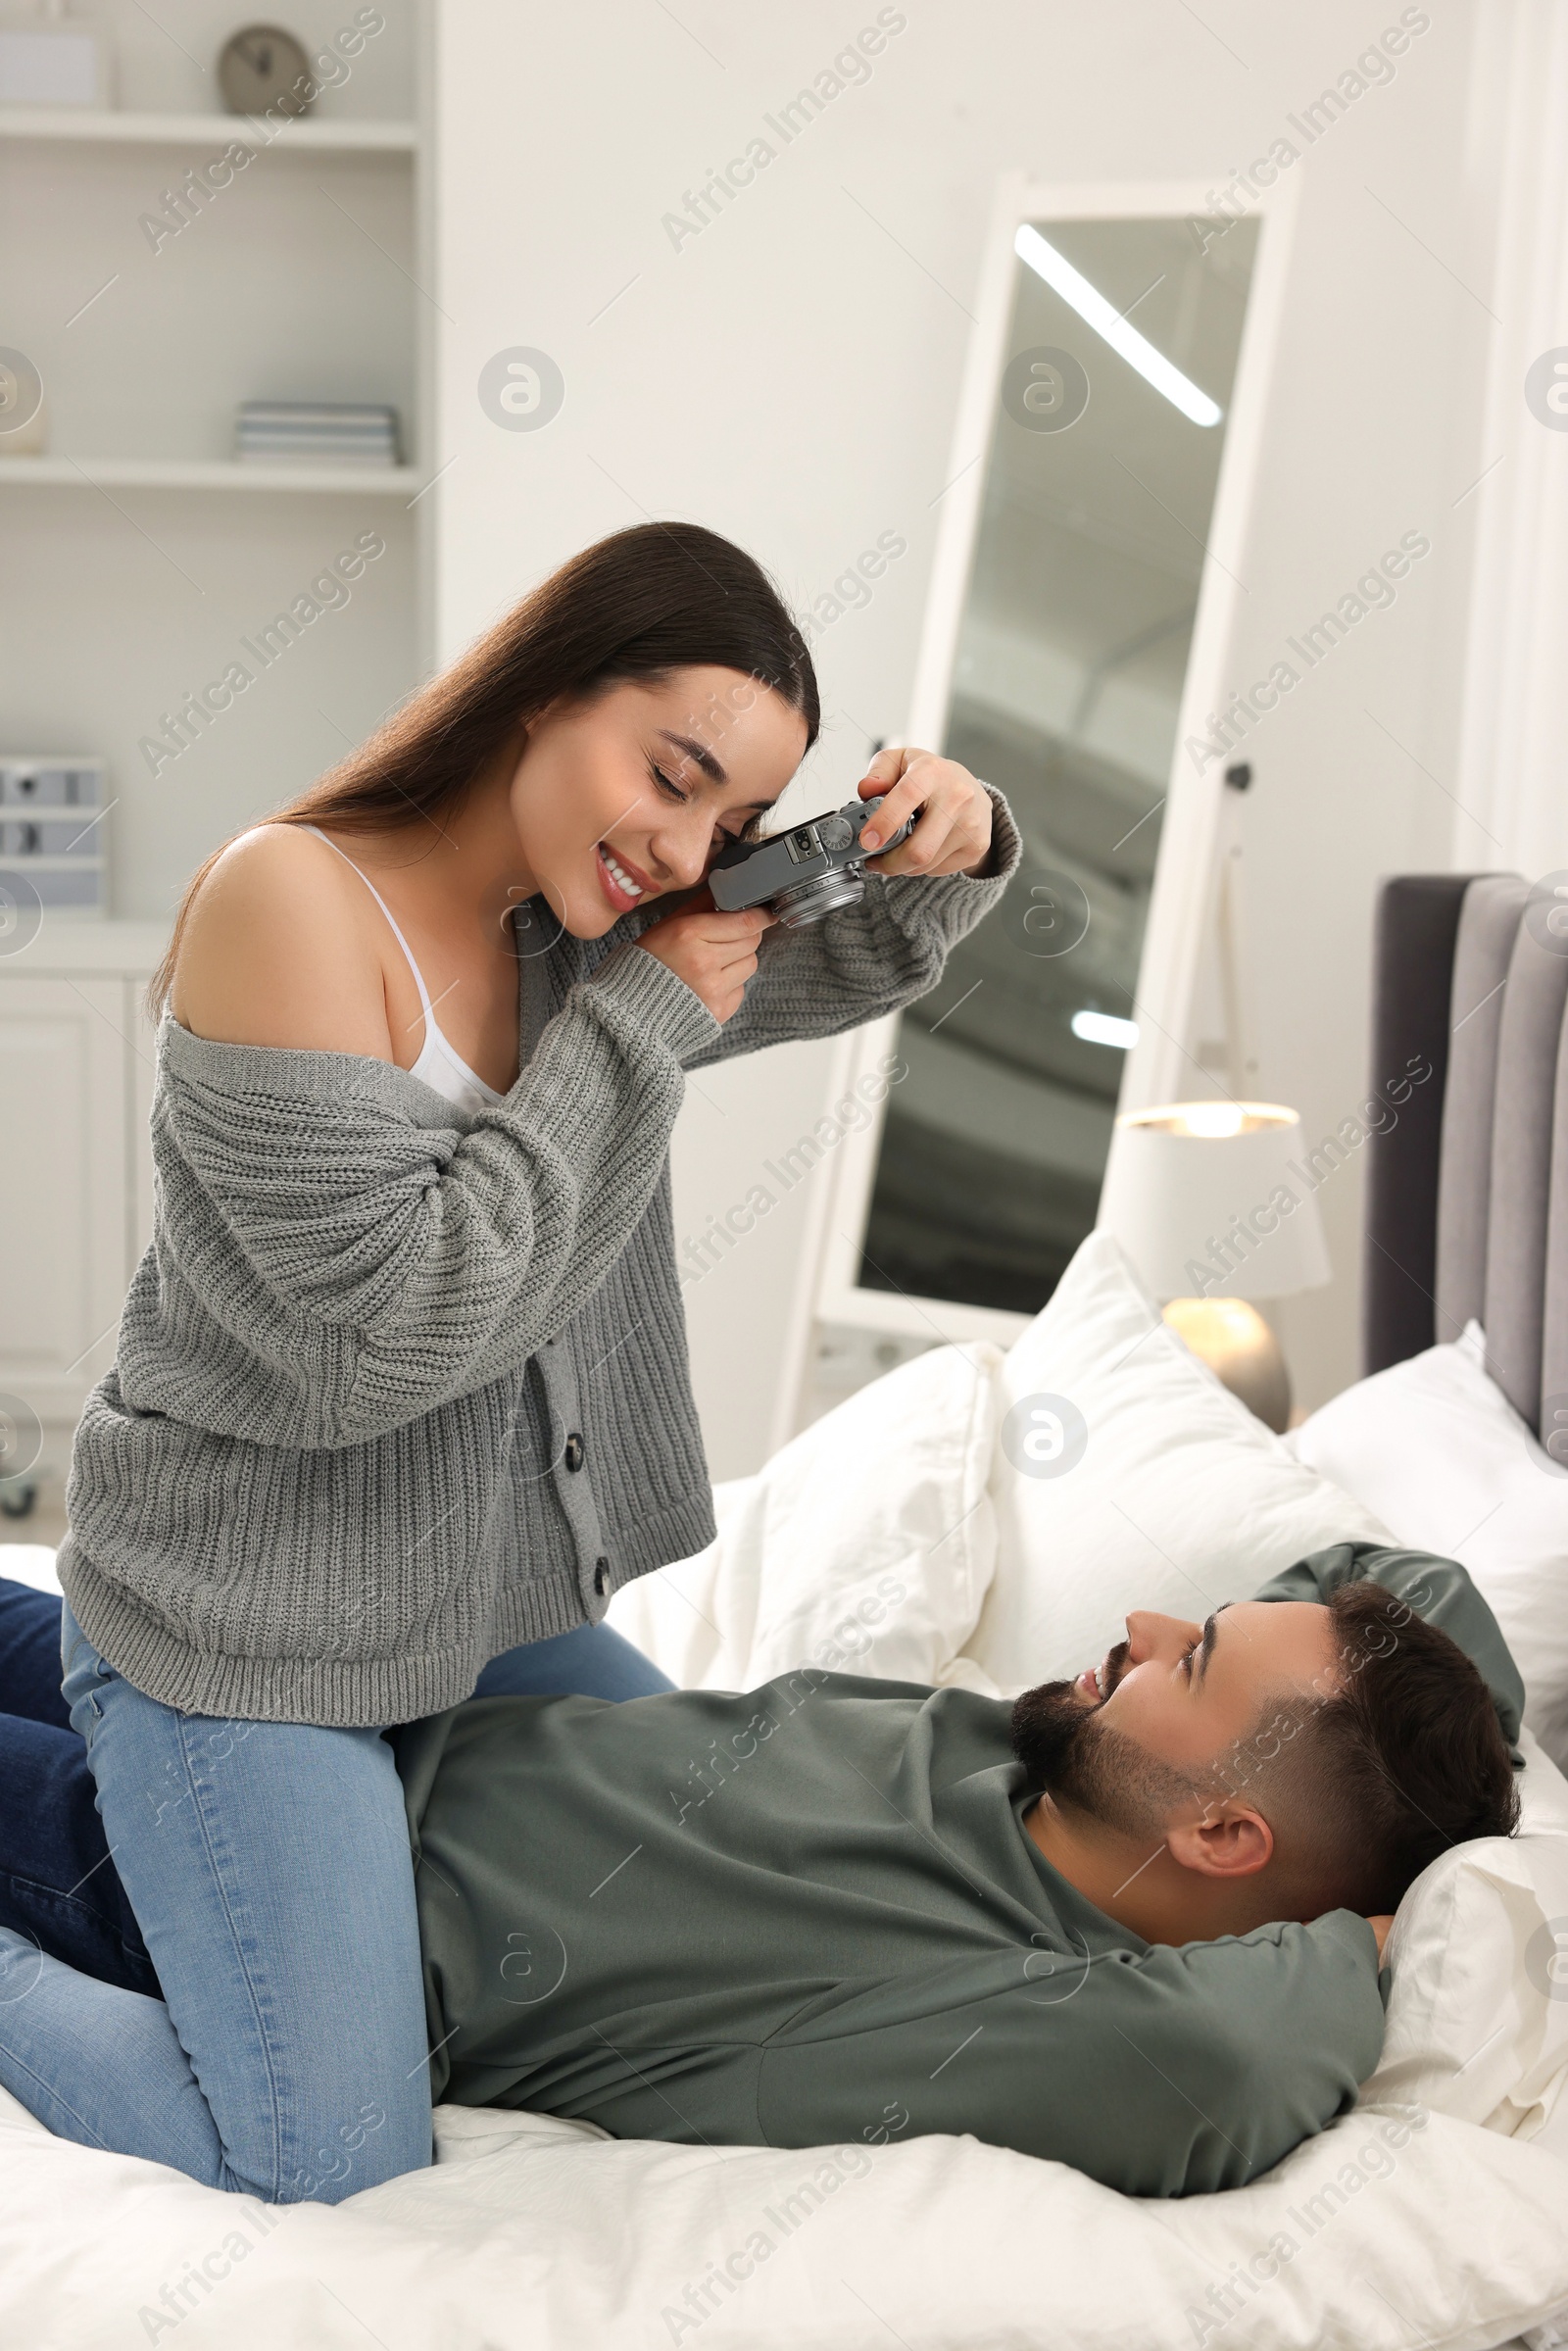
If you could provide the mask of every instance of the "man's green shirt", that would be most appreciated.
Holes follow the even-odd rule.
[[[1373,1931],[1348,1911],[1180,1948],[1147,1943],[1092,1906],[1040,1853],[1022,1823],[1030,1798],[1010,1750],[1008,1702],[803,1668],[744,1694],[679,1691],[622,1704],[565,1696],[474,1700],[403,1732],[398,1748],[415,1843],[434,2096],[585,2118],[614,2134],[700,2143],[803,2146],[956,2131],[1070,2165],[1124,2192],[1168,2196],[1244,2184],[1347,2107],[1380,2054],[1384,2018]],[[1373,1574],[1449,1629],[1487,1673],[1510,1737],[1518,1732],[1517,1678],[1494,1622],[1460,1568],[1424,1555],[1345,1544],[1278,1577],[1259,1597],[1319,1598],[1348,1575]]]

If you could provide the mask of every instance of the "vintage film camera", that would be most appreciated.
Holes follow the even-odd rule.
[[[863,895],[866,855],[881,856],[899,847],[914,829],[912,817],[871,854],[860,848],[860,833],[869,816],[883,805],[881,798],[854,799],[838,811],[825,813],[759,843],[737,842],[722,852],[709,871],[708,880],[715,906],[724,911],[741,910],[765,903],[787,928],[813,923],[835,909],[855,904]]]

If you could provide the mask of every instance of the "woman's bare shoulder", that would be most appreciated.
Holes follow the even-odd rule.
[[[346,1052],[392,1059],[380,957],[371,921],[375,908],[364,884],[332,846],[294,823],[263,823],[227,845],[200,885],[188,910],[169,1002],[175,1018],[197,1035],[221,1042]]]

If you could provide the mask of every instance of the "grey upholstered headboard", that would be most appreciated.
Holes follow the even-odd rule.
[[[1431,1075],[1411,1090],[1395,1123],[1376,1130],[1369,1140],[1363,1338],[1364,1369],[1372,1372],[1459,1334],[1473,1316],[1486,1331],[1489,1370],[1525,1420],[1541,1435],[1544,1397],[1559,1443],[1568,1418],[1568,901],[1511,874],[1404,876],[1386,883],[1379,901],[1374,955],[1373,1090],[1384,1095],[1396,1075],[1430,1063]]]

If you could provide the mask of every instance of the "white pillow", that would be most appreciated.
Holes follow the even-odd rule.
[[[683,1688],[744,1689],[802,1664],[930,1684],[940,1682],[975,1623],[992,1573],[996,1535],[989,1492],[1000,1348],[977,1343],[929,1350],[856,1394],[795,1438],[755,1477],[715,1488],[719,1538],[705,1552],[635,1581],[613,1595],[608,1620]]]
[[[57,1595],[61,1591],[55,1564],[56,1553],[52,1547],[18,1543],[0,1543],[0,1579],[8,1579]]]
[[[966,1656],[1007,1693],[1095,1665],[1123,1634],[1125,1613],[1142,1606],[1200,1622],[1220,1602],[1248,1597],[1263,1581],[1314,1550],[1349,1540],[1392,1541],[1378,1517],[1301,1462],[1193,1356],[1159,1317],[1114,1240],[1102,1231],[1085,1240],[1046,1307],[1013,1347],[1003,1365],[993,1493],[997,1521],[997,1571]]]
[[[1457,1559],[1467,1567],[1495,1615],[1527,1686],[1526,1722],[1558,1766],[1568,1767],[1568,1472],[1553,1463],[1485,1370],[1481,1328],[1472,1322],[1459,1342],[1437,1347],[1354,1385],[1311,1416],[1293,1436],[1298,1458],[1332,1477],[1389,1523],[1399,1542]]]
[[[1548,2144],[1559,2134],[1561,2093],[1568,2081],[1568,1785],[1527,1731],[1522,1741],[1528,1764],[1521,1781],[1521,1830],[1517,1837],[1477,1839],[1452,1848],[1422,1873],[1399,1905],[1386,1953],[1393,1975],[1384,2049],[1376,2072],[1362,2086],[1361,2099],[1415,2103],[1512,2136],[1534,2137],[1548,2127]]]

